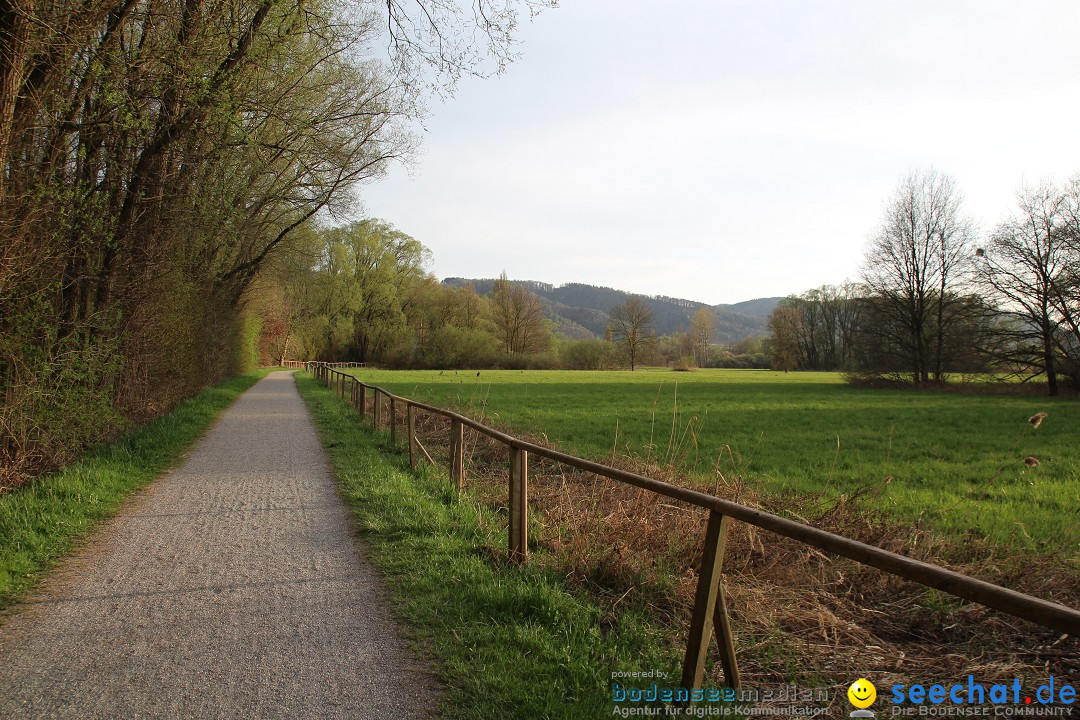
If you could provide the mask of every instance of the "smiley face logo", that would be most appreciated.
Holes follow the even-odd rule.
[[[876,689],[874,685],[864,678],[860,678],[850,685],[847,695],[851,704],[857,708],[864,709],[870,706],[876,700]]]

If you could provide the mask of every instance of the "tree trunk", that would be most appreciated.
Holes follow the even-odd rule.
[[[26,16],[35,10],[35,0],[25,0],[18,4],[9,0],[0,0],[0,197],[3,197],[4,190],[5,170],[13,136],[16,106],[24,74],[26,59],[26,46],[29,35],[29,25]]]
[[[1043,327],[1043,345],[1044,367],[1047,379],[1048,396],[1057,396],[1059,392],[1054,356],[1052,333],[1049,328]]]

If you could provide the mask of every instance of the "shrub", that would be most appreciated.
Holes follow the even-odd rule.
[[[672,368],[673,371],[684,372],[690,372],[698,370],[696,364],[693,358],[689,356],[684,356],[673,363]]]
[[[567,342],[560,350],[560,358],[562,366],[567,369],[582,370],[595,370],[608,369],[616,365],[616,347],[611,343],[604,340],[596,339],[592,340],[580,340]]]
[[[461,328],[450,325],[444,325],[432,334],[425,350],[424,362],[428,367],[437,368],[458,369],[476,367],[486,367],[492,364],[494,349],[492,336],[482,330]]]

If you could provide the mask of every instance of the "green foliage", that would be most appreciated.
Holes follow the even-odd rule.
[[[0,491],[9,482],[17,481],[20,475],[69,459],[88,445],[124,426],[124,420],[113,403],[119,365],[116,340],[101,340],[86,332],[61,336],[59,326],[50,318],[48,306],[40,298],[18,309],[10,332],[0,336],[0,375],[7,394],[0,409]]]
[[[462,368],[467,367],[546,368],[560,365],[551,349],[551,334],[536,297],[519,286],[507,284],[493,297],[480,296],[470,287],[442,286],[423,270],[431,255],[422,244],[384,222],[370,219],[335,228],[314,229],[302,250],[293,253],[276,277],[281,296],[289,298],[284,331],[293,341],[292,358],[359,361],[394,367]],[[275,334],[283,330],[274,324]]]
[[[705,490],[712,488],[716,472],[744,478],[775,493],[820,494],[823,505],[860,494],[869,506],[910,522],[929,522],[962,537],[969,531],[1019,546],[1074,555],[1080,548],[1080,525],[1074,512],[1080,465],[1073,448],[1080,410],[1074,402],[1041,398],[853,388],[844,384],[840,374],[708,370],[676,375],[666,371],[646,369],[638,372],[554,372],[486,371],[481,374],[356,370],[364,381],[417,400],[464,409],[484,407],[486,416],[521,432],[543,433],[562,447],[600,460],[610,457],[614,440],[620,453],[676,462]],[[1039,410],[1050,415],[1036,431],[1026,421]],[[1023,465],[1025,456],[1037,457],[1042,464],[1032,469]]]
[[[410,330],[410,313],[416,306],[415,288],[428,277],[423,269],[431,254],[422,244],[384,222],[368,219],[333,228],[315,228],[304,240],[304,245],[287,257],[276,278],[291,306],[285,311],[288,332],[296,338],[296,357],[402,363],[407,364],[412,360],[416,345]]]
[[[80,460],[51,475],[40,478],[26,486],[0,495],[0,610],[15,602],[45,570],[97,524],[114,513],[124,499],[133,491],[151,481],[176,460],[203,432],[220,412],[265,374],[265,371],[229,380],[204,391],[177,407],[173,412],[150,423],[117,442],[98,448]]]
[[[600,370],[614,368],[617,363],[617,351],[613,344],[609,341],[597,339],[598,340],[584,340],[570,341],[563,344],[560,350],[560,359],[563,368],[575,370]]]
[[[709,367],[732,369],[767,369],[771,367],[767,341],[762,337],[746,338],[730,347],[714,347],[710,349]]]
[[[241,318],[242,328],[238,338],[236,353],[237,358],[235,368],[237,372],[242,374],[254,371],[260,364],[259,340],[263,329],[263,319],[257,316],[245,315]]]
[[[413,142],[400,123],[416,107],[403,82],[389,82],[382,64],[363,60],[364,45],[379,32],[366,16],[336,3],[317,0],[306,4],[256,3],[240,7],[207,4],[107,7],[99,3],[45,3],[28,6],[5,41],[1,106],[13,111],[0,117],[0,320],[0,391],[5,399],[0,418],[0,475],[24,475],[59,464],[129,421],[156,416],[208,384],[256,363],[254,315],[244,315],[244,298],[262,265],[282,252],[322,208],[336,208],[358,182],[378,176],[390,159],[409,151]],[[351,339],[353,326],[334,317],[332,331]],[[43,47],[51,60],[39,62]]]
[[[694,358],[690,356],[683,356],[676,361],[672,366],[673,371],[687,372],[696,370],[698,367]]]
[[[417,650],[430,654],[447,692],[439,717],[502,720],[506,718],[590,718],[611,715],[610,681],[613,670],[662,669],[675,677],[680,658],[662,629],[649,623],[645,610],[628,601],[613,617],[593,601],[570,592],[563,577],[536,562],[520,568],[497,561],[489,549],[505,542],[505,518],[467,493],[460,501],[451,491],[444,472],[411,473],[401,455],[385,453],[382,437],[359,425],[357,414],[315,382],[302,375],[297,384],[312,412],[344,494],[352,506],[358,530],[365,540],[371,557],[387,579],[398,611],[412,631]]]
[[[425,350],[426,363],[432,367],[455,369],[485,367],[492,364],[495,351],[493,339],[490,334],[478,329],[461,328],[451,325],[445,325],[433,333]]]

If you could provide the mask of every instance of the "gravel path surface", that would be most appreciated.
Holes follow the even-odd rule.
[[[39,592],[0,625],[0,718],[427,718],[437,696],[436,683],[423,665],[410,658],[389,617],[379,578],[363,556],[312,423],[290,373],[276,371],[250,389],[221,417],[180,466],[137,495],[114,520],[94,535],[76,556],[45,580]]]

